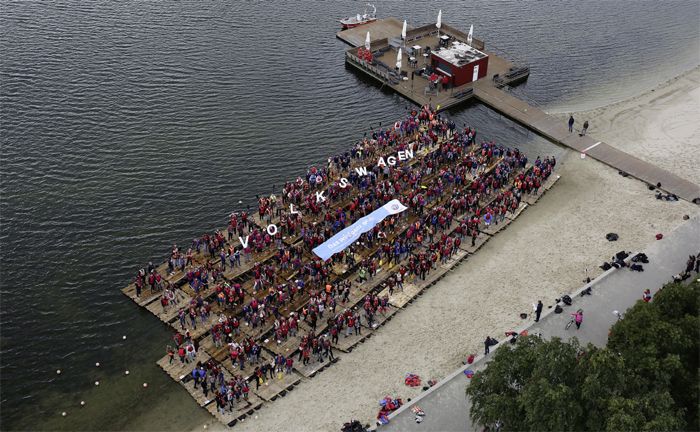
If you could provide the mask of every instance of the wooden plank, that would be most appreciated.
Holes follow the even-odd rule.
[[[462,249],[466,251],[471,254],[475,253],[478,250],[489,240],[490,240],[491,236],[483,232],[480,232],[477,237],[474,246],[472,246],[471,237],[465,237],[464,241],[460,247]]]
[[[373,334],[372,330],[367,328],[363,328],[361,334],[357,334],[353,329],[350,335],[346,335],[345,328],[339,336],[338,343],[334,344],[334,347],[339,350],[347,353],[352,351],[357,344],[361,343]]]
[[[370,327],[367,321],[366,316],[362,312],[362,326],[364,327],[363,331],[366,331],[368,329],[375,330],[382,326],[387,322],[392,319],[393,315],[399,310],[389,304],[385,313],[378,312],[374,314],[373,321],[372,325]]]
[[[403,285],[405,289],[401,290],[395,289],[392,295],[389,296],[389,303],[394,307],[400,309],[406,306],[409,302],[409,301],[418,296],[419,293],[425,288],[425,284],[421,283],[416,283],[419,282],[414,280],[413,282],[405,282]],[[388,294],[388,288],[380,294]]]
[[[218,410],[215,402],[209,404],[206,408],[215,418],[225,425],[230,426],[234,426],[237,422],[245,419],[262,406],[263,400],[261,399],[252,392],[250,392],[247,400],[241,398],[240,401],[236,402],[233,409],[225,408],[223,414]]]
[[[288,374],[279,372],[275,374],[275,379],[267,379],[264,384],[257,388],[254,385],[250,387],[256,395],[265,401],[273,401],[282,396],[286,395],[287,392],[294,388],[297,384],[301,382],[302,376],[293,371]]]
[[[512,220],[506,217],[505,217],[503,221],[499,222],[494,221],[489,227],[483,230],[485,233],[492,236],[504,229],[512,222]]]
[[[506,218],[513,220],[517,218],[528,206],[529,205],[525,202],[521,201],[517,209],[513,212],[509,212],[506,214]]]
[[[181,362],[177,354],[177,352],[171,364],[169,360],[168,354],[156,362],[171,378],[177,381],[180,381],[189,375],[198,362],[206,363],[210,358],[206,351],[200,349],[196,355],[194,361],[190,362]]]
[[[297,358],[295,358],[294,369],[296,372],[307,378],[311,378],[324,370],[333,364],[340,360],[337,350],[334,350],[335,360],[329,360],[325,357],[322,362],[318,362],[318,361],[315,355],[311,354],[311,356],[308,364],[304,365],[302,361],[297,361]]]

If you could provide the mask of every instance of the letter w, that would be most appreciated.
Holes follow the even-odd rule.
[[[364,176],[368,175],[368,172],[366,167],[363,167],[359,168],[355,168],[355,170],[359,176]]]

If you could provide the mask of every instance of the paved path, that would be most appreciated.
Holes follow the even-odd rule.
[[[474,96],[488,106],[550,140],[556,143],[584,153],[588,156],[614,168],[625,172],[632,176],[649,184],[661,183],[661,188],[668,193],[672,193],[685,200],[690,201],[696,198],[700,198],[700,186],[672,173],[615,148],[590,136],[581,137],[576,133],[569,133],[568,128],[564,121],[553,117],[521,100],[503,91],[496,88],[487,80],[481,80],[474,84]]]
[[[700,249],[700,212],[659,241],[652,242],[645,250],[650,262],[644,265],[645,272],[633,272],[626,269],[608,271],[575,293],[573,306],[566,307],[563,314],[554,314],[552,309],[546,309],[539,323],[530,321],[531,325],[515,330],[520,331],[527,327],[530,333],[540,332],[546,338],[557,336],[566,339],[576,336],[584,344],[590,342],[599,346],[606,345],[609,328],[618,320],[612,310],[624,311],[640,299],[645,288],[649,288],[654,294],[676,274],[684,270],[686,261],[689,255],[698,253]],[[478,370],[485,367],[485,357],[479,356],[473,365],[462,367],[451,374],[435,386],[394,413],[389,424],[379,427],[379,432],[398,431],[471,431],[475,429],[469,418],[469,402],[464,392],[469,379],[462,373],[466,369]],[[579,308],[583,308],[585,319],[579,331],[573,326],[568,330],[564,329],[570,313]],[[426,413],[423,423],[417,424],[410,410],[412,404],[418,404]],[[590,296],[580,297],[578,293],[590,285],[594,293]],[[497,338],[503,343],[505,339],[502,332]],[[545,301],[545,309],[549,304]]]

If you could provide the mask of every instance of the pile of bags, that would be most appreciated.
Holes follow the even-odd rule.
[[[379,423],[384,424],[389,423],[388,416],[390,413],[398,409],[403,403],[400,398],[392,398],[389,396],[387,396],[379,402],[381,407],[379,412],[377,416]]]
[[[420,376],[412,373],[407,373],[405,377],[405,385],[412,387],[417,387],[421,385],[421,380]]]

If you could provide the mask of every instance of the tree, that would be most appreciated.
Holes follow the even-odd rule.
[[[500,419],[508,430],[580,430],[583,424],[583,410],[575,394],[577,379],[570,366],[576,364],[579,348],[577,343],[565,343],[558,339],[546,341],[536,337],[521,337],[513,348],[506,348],[495,350],[494,357],[485,370],[475,374],[467,391],[472,401],[471,415],[474,421],[481,424],[493,424]]]
[[[698,418],[698,402],[700,396],[698,374],[699,361],[700,319],[698,314],[700,303],[700,282],[696,281],[688,285],[676,283],[668,284],[656,294],[651,303],[639,302],[627,312],[625,318],[613,327],[608,344],[609,349],[619,353],[633,365],[635,375],[644,385],[638,390],[648,392],[668,392],[677,407],[683,411],[686,424],[689,430],[700,430],[700,422]]]
[[[700,282],[689,285],[669,284],[659,292],[651,303],[639,302],[627,312],[625,318],[613,326],[607,347],[599,348],[589,345],[583,350],[576,339],[566,343],[556,338],[546,341],[536,337],[520,337],[516,345],[499,348],[486,369],[476,373],[466,391],[472,402],[471,417],[477,424],[493,424],[500,419],[506,430],[599,430],[616,431],[631,430],[666,431],[687,429],[698,430],[698,342],[700,335],[698,313]]]

